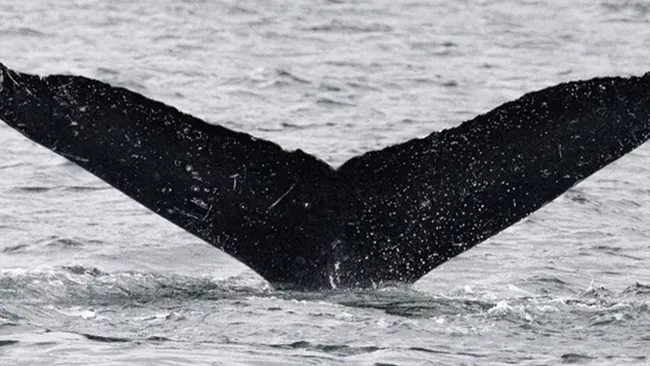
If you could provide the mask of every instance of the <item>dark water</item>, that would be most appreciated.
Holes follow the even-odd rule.
[[[154,215],[86,173],[0,124],[0,365],[53,365],[412,364],[416,365],[587,364],[591,365],[650,364],[650,314],[649,175],[650,147],[644,146],[592,177],[524,221],[430,273],[414,286],[370,290],[299,293],[274,290],[242,265]],[[650,69],[650,5],[642,1],[334,1],[29,1],[0,1],[0,62],[24,72],[81,74],[132,89],[215,123],[276,141],[287,148],[300,148],[335,164],[364,152],[452,126],[530,91],[564,81],[607,75],[642,74]]]

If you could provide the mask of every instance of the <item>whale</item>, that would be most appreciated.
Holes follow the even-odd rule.
[[[336,167],[298,149],[291,152],[270,141],[210,123],[132,91],[82,76],[56,74],[43,76],[17,72],[0,63],[0,119],[26,137],[79,166],[167,220],[240,261],[276,287],[310,290],[375,286],[393,282],[412,283],[445,262],[528,216],[589,176],[643,144],[650,138],[650,72],[642,76],[604,77],[563,83],[523,95],[457,126],[357,156]]]

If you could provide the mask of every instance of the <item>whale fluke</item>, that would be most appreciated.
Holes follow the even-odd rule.
[[[286,151],[274,143],[208,123],[126,89],[80,76],[54,75],[43,77],[13,71],[0,64],[0,119],[30,139],[67,158],[166,219],[243,262],[274,285],[309,289],[366,286],[388,281],[413,282],[442,263],[526,217],[590,175],[644,143],[650,136],[650,72],[642,77],[612,77],[565,83],[525,95],[456,127],[353,158],[336,169],[303,151]]]

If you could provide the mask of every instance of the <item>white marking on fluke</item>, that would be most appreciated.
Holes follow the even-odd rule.
[[[337,286],[335,281],[334,280],[333,276],[330,273],[329,278],[330,287],[333,289],[337,289]]]
[[[291,190],[295,187],[296,183],[294,183],[289,189],[274,202],[268,207],[267,211],[271,210],[274,207],[291,192]]]
[[[340,281],[340,266],[341,262],[337,254],[337,248],[342,242],[339,238],[331,243],[331,248],[334,254],[335,260],[333,267],[330,272],[328,276],[329,281],[331,289],[336,289]]]

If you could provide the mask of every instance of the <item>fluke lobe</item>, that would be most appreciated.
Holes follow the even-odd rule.
[[[601,168],[641,145],[650,137],[650,72],[642,77],[617,77],[565,83],[526,95],[456,127],[353,158],[336,169],[301,150],[289,152],[274,143],[208,123],[126,89],[78,76],[56,75],[41,77],[12,71],[0,64],[0,119],[30,139],[72,161],[161,216],[212,245],[237,258],[273,284],[308,289],[366,286],[388,281],[413,282],[443,262],[472,247],[527,216]]]

